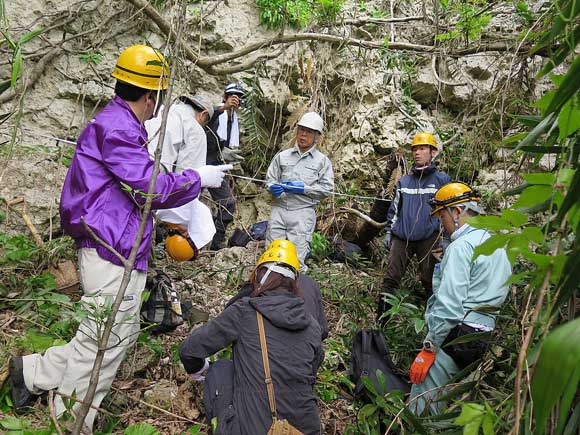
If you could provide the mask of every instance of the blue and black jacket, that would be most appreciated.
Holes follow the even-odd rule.
[[[410,175],[403,176],[397,183],[395,195],[387,214],[387,225],[386,229],[398,238],[410,241],[417,241],[429,239],[434,233],[439,231],[440,226],[439,219],[432,217],[429,201],[440,187],[452,180],[448,175],[438,171],[435,165],[431,165],[423,169],[413,168]]]

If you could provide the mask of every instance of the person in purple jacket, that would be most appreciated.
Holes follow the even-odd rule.
[[[384,314],[389,308],[388,299],[384,298],[386,294],[393,294],[398,287],[412,257],[416,255],[419,262],[419,273],[422,284],[427,293],[427,299],[432,292],[432,277],[436,261],[431,252],[439,244],[440,223],[439,219],[432,216],[429,201],[440,187],[451,181],[449,175],[438,171],[433,161],[438,151],[436,139],[432,134],[425,132],[415,134],[411,146],[414,162],[411,174],[401,177],[397,184],[394,198],[387,213],[387,221],[385,243],[390,252],[387,268],[379,297],[377,312],[377,319],[381,325],[387,320]]]
[[[101,245],[90,235],[82,221],[99,237],[123,257],[128,258],[136,237],[154,165],[147,151],[148,136],[143,123],[153,116],[163,91],[167,89],[167,68],[162,55],[151,47],[137,44],[124,50],[119,57],[112,76],[117,79],[114,98],[88,124],[79,137],[75,154],[68,171],[61,194],[60,213],[62,229],[74,239],[78,253],[80,277],[84,294],[81,301],[88,314],[82,321],[74,338],[65,345],[50,347],[45,353],[12,358],[9,367],[11,395],[16,408],[29,405],[35,395],[47,390],[55,390],[55,410],[58,417],[67,410],[63,400],[72,397],[82,401],[86,393],[97,350],[98,331],[102,330],[108,309],[117,295],[124,273],[121,261],[110,251]],[[139,307],[146,280],[147,262],[153,227],[152,216],[147,216],[147,222],[124,298],[119,310],[102,367],[93,406],[85,419],[86,433],[91,433],[97,408],[108,391],[127,350],[135,341],[139,332]],[[186,169],[182,173],[158,174],[151,208],[158,209],[178,207],[198,197],[202,187],[220,186],[227,166],[204,166],[196,170]],[[74,403],[73,412],[80,404]]]

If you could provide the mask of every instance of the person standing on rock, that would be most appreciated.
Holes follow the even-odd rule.
[[[296,246],[300,263],[300,270],[305,273],[308,268],[304,263],[310,251],[310,242],[316,226],[316,215],[314,209],[321,199],[332,194],[334,189],[334,176],[332,164],[329,158],[317,149],[317,145],[323,132],[324,123],[321,117],[315,112],[308,112],[303,115],[298,123],[296,144],[292,148],[281,151],[274,157],[268,169],[266,179],[268,189],[273,197],[272,207],[267,234],[267,244],[276,239],[288,239]]]
[[[438,189],[431,202],[433,215],[441,219],[443,229],[452,241],[444,251],[442,262],[436,266],[433,278],[433,295],[428,299],[425,316],[428,333],[423,343],[423,348],[414,361],[410,370],[410,379],[413,384],[409,400],[409,408],[419,416],[428,408],[430,414],[440,414],[445,404],[438,399],[447,393],[444,387],[455,374],[482,358],[487,350],[489,335],[495,327],[496,313],[489,310],[490,306],[500,308],[507,296],[509,287],[506,283],[512,272],[505,249],[498,249],[489,256],[481,255],[474,259],[474,250],[491,236],[486,230],[471,227],[465,220],[482,213],[479,193],[462,182],[451,182]],[[460,337],[479,333],[486,337],[453,344]],[[477,311],[478,307],[486,306],[486,311]]]
[[[65,401],[73,399],[72,412],[81,406],[73,400],[83,400],[86,394],[98,347],[97,331],[101,330],[105,314],[117,296],[124,274],[124,268],[119,258],[108,249],[97,242],[87,227],[123,257],[128,258],[136,238],[141,218],[141,210],[154,169],[154,163],[149,157],[146,146],[148,137],[143,123],[153,116],[167,87],[167,69],[163,56],[156,50],[146,45],[133,45],[120,54],[112,75],[116,79],[115,96],[88,124],[81,134],[63,186],[60,204],[60,213],[62,229],[74,239],[78,252],[80,279],[84,294],[81,301],[88,315],[82,320],[74,338],[65,345],[51,347],[43,353],[11,358],[9,366],[9,382],[12,400],[16,408],[28,406],[36,394],[49,390],[56,390],[54,403],[56,415],[60,416],[68,410]],[[84,423],[86,427],[83,433],[91,433],[96,410],[107,393],[127,350],[135,341],[139,332],[139,307],[146,280],[147,262],[151,244],[152,220],[149,216],[122,304],[119,309],[100,373],[96,394]],[[151,208],[158,209],[175,207],[197,198],[202,187],[219,186],[224,176],[225,167],[205,166],[196,170],[188,169],[179,174],[158,174]]]
[[[222,106],[216,108],[206,129],[207,139],[207,165],[220,165],[226,163],[239,163],[244,160],[238,150],[240,143],[239,119],[238,112],[245,93],[241,83],[230,83],[225,87]],[[214,219],[216,230],[211,246],[211,250],[218,250],[225,247],[225,234],[228,226],[233,221],[236,209],[236,202],[231,184],[232,180],[228,177],[223,181],[222,185],[216,188],[208,189],[217,206],[217,213]]]
[[[389,308],[388,299],[384,298],[386,294],[394,294],[399,285],[412,257],[416,255],[419,261],[419,268],[421,283],[429,296],[433,290],[431,281],[436,260],[430,253],[439,244],[440,224],[439,219],[431,215],[429,203],[438,189],[452,179],[446,174],[438,171],[433,161],[438,151],[436,139],[431,133],[421,132],[414,136],[411,147],[414,163],[411,174],[401,177],[397,184],[394,198],[389,208],[387,220],[385,243],[390,252],[387,268],[379,297],[377,312],[377,319],[382,325],[386,320],[384,314]]]
[[[251,294],[236,301],[215,318],[193,331],[180,347],[180,357],[186,371],[197,381],[205,380],[204,405],[207,421],[217,418],[217,430],[213,433],[247,435],[266,434],[273,422],[270,402],[275,404],[277,418],[286,420],[305,435],[319,435],[321,431],[317,400],[314,391],[317,371],[324,358],[319,323],[306,311],[304,299],[296,283],[299,265],[294,246],[269,248],[258,260],[253,274]],[[209,365],[206,358],[232,344],[233,360],[221,360]],[[261,343],[260,323],[263,324],[265,344]],[[266,382],[271,381],[273,392],[268,388]],[[269,371],[265,367],[264,358],[268,361]],[[204,372],[209,368],[205,379]]]

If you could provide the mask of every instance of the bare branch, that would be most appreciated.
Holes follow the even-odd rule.
[[[92,238],[114,255],[115,255],[124,266],[127,266],[128,263],[126,259],[112,247],[102,239],[89,227],[84,218],[82,215],[80,219],[83,227],[89,234]]]
[[[348,19],[341,22],[345,24],[350,25],[359,26],[369,24],[375,24],[379,25],[384,24],[390,24],[422,20],[426,17],[422,16],[397,17],[395,18],[377,18],[367,17],[355,19]]]
[[[17,88],[13,88],[6,92],[0,95],[0,104],[6,103],[19,95],[27,89],[33,86],[43,74],[44,70],[50,61],[51,61],[63,50],[62,47],[55,47],[43,56],[36,64],[32,70],[25,83]]]
[[[465,82],[449,82],[445,80],[441,79],[437,71],[436,62],[436,55],[432,56],[431,64],[431,68],[434,75],[438,82],[448,86],[464,86],[468,84]]]
[[[381,229],[387,227],[387,222],[377,222],[367,215],[358,210],[350,208],[345,207],[341,207],[336,209],[336,213],[347,213],[352,214],[360,218],[373,227]]]
[[[136,7],[143,10],[143,11],[158,27],[162,31],[164,35],[170,38],[170,40],[176,41],[180,40],[177,34],[173,29],[169,22],[167,22],[149,2],[145,0],[126,0],[131,4]],[[199,57],[197,53],[183,41],[179,41],[188,59],[193,62],[196,63]]]

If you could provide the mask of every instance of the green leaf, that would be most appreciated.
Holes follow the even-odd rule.
[[[485,410],[483,405],[472,403],[464,403],[462,406],[462,410],[460,415],[455,419],[454,424],[459,425],[464,427],[463,434],[466,435],[479,435],[479,429],[482,423],[485,414]]]
[[[520,208],[524,208],[534,206],[542,203],[546,201],[553,193],[553,187],[545,185],[533,185],[526,188],[522,193],[516,202],[513,206],[514,209]]]
[[[46,30],[42,28],[25,33],[21,38],[20,38],[18,43],[19,45],[23,45],[41,34]]]
[[[578,362],[580,358],[580,319],[575,319],[557,328],[547,336],[543,343],[533,376],[531,390],[534,405],[533,410],[537,421],[536,434],[541,435],[545,432],[547,420],[553,408],[569,388],[577,388],[580,377],[580,366]]]
[[[554,174],[546,172],[547,173],[535,173],[523,174],[522,176],[526,182],[530,185],[548,185],[552,186],[556,181],[556,177]]]
[[[487,216],[479,215],[465,220],[472,226],[478,228],[488,229],[496,231],[504,230],[508,230],[512,229],[512,226],[508,220],[501,217],[495,216]]]
[[[481,255],[488,256],[492,254],[498,249],[504,248],[507,243],[512,237],[511,235],[503,234],[498,234],[493,236],[488,239],[483,243],[477,246],[474,251],[474,255],[473,260],[474,260]]]
[[[508,258],[513,266],[517,258],[520,254],[524,255],[529,252],[528,241],[526,237],[521,234],[519,234],[512,237],[508,243],[506,250]]]
[[[531,227],[527,227],[523,229],[522,234],[523,235],[528,239],[533,242],[539,245],[543,243],[544,241],[544,234],[540,228],[533,226]]]
[[[549,106],[547,107],[546,112],[548,114],[559,111],[572,97],[580,88],[580,56],[577,56],[572,64],[569,68],[563,82],[556,91],[556,93]]]
[[[539,108],[542,114],[544,114],[553,99],[556,92],[556,90],[551,90],[545,94],[533,104],[533,106]],[[541,121],[541,120],[535,125],[537,126]]]
[[[11,430],[24,430],[29,426],[30,422],[27,420],[20,420],[18,417],[8,416],[0,420],[0,424],[4,429]]]
[[[576,172],[576,169],[562,168],[558,173],[557,178],[557,182],[564,185],[568,188],[569,188]]]
[[[358,414],[358,418],[361,419],[366,419],[377,411],[377,406],[376,406],[372,404],[365,404],[360,410]]]
[[[514,227],[519,227],[525,224],[528,220],[528,216],[524,213],[514,210],[508,209],[504,209],[501,213],[503,218],[510,222]]]
[[[555,121],[557,121],[556,114],[550,113],[535,127],[529,133],[520,143],[514,150],[517,151],[524,147],[534,145],[538,138],[552,127]]]
[[[138,423],[128,427],[123,431],[124,435],[160,435],[160,432],[156,428],[149,424],[145,423]]]
[[[23,63],[21,48],[19,45],[13,55],[12,68],[11,81],[9,86],[14,87],[17,81],[21,74]]]
[[[561,142],[567,137],[575,133],[580,127],[580,111],[578,105],[578,97],[573,97],[566,103],[560,112],[558,119],[559,134],[558,138]]]
[[[493,418],[489,415],[486,415],[483,420],[483,426],[482,424],[483,434],[486,435],[492,435],[495,433],[494,430],[494,426],[495,426]]]
[[[425,325],[425,323],[424,319],[420,318],[415,318],[414,321],[414,329],[417,334],[419,334],[423,329]]]

